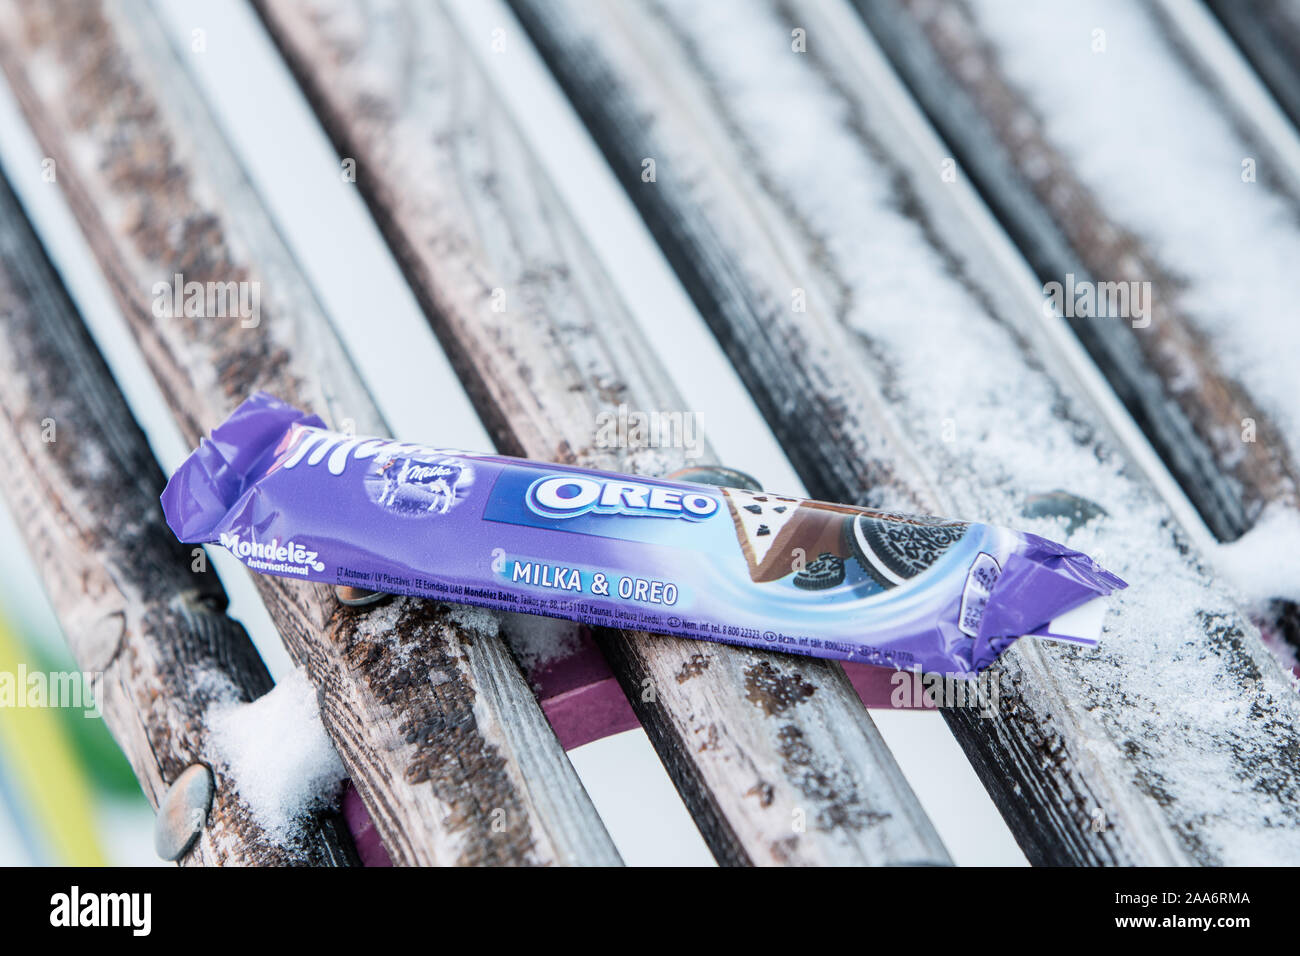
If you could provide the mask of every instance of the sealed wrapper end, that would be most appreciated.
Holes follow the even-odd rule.
[[[243,403],[175,472],[161,498],[168,523],[183,542],[221,544],[250,568],[263,573],[571,619],[593,625],[626,628],[949,675],[970,675],[984,668],[1020,636],[1035,635],[1091,642],[1071,613],[1126,584],[1084,555],[1039,537],[978,523],[875,511],[772,494],[616,474],[331,432],[319,419],[260,392]]]

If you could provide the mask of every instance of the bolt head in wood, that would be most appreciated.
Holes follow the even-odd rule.
[[[344,585],[338,585],[334,588],[337,599],[344,605],[354,607],[368,606],[392,596],[384,592]]]
[[[762,488],[759,482],[748,474],[740,470],[718,465],[692,466],[680,469],[666,476],[670,480],[683,481],[727,487],[754,492],[761,492]]]
[[[160,858],[169,861],[176,861],[183,857],[193,845],[205,826],[214,796],[214,783],[211,770],[203,764],[193,764],[185,769],[170,786],[159,807],[155,821],[154,834],[155,850]]]
[[[1067,534],[1072,533],[1078,528],[1097,518],[1109,515],[1104,508],[1092,501],[1062,490],[1056,490],[1051,492],[1033,494],[1027,497],[1021,512],[1027,518],[1043,518],[1056,517],[1065,519],[1065,530]]]

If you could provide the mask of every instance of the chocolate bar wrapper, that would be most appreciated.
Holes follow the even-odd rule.
[[[1021,636],[1041,632],[1072,608],[1126,585],[1086,556],[1039,537],[979,523],[889,513],[786,496],[597,471],[333,432],[319,419],[262,392],[246,400],[175,472],[160,499],[170,526],[182,542],[221,544],[253,571],[637,630],[950,675],[976,674]]]

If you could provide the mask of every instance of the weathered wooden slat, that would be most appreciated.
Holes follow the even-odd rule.
[[[512,0],[513,7],[605,154],[811,489],[831,499],[906,506],[1027,527],[1095,553],[1133,583],[1117,599],[1101,647],[1093,651],[1021,640],[1003,659],[1000,706],[990,720],[967,708],[944,712],[1032,863],[1178,863],[1300,859],[1300,822],[1295,811],[1300,708],[1285,676],[1250,625],[1187,549],[1165,506],[1125,461],[1044,333],[1032,280],[992,254],[977,258],[949,239],[982,237],[943,191],[938,156],[898,158],[908,134],[898,117],[921,122],[860,23],[844,3],[582,3]],[[1031,517],[1030,496],[1056,487],[1093,499],[1110,514],[1077,527]],[[655,159],[655,181],[643,180],[646,159]]]
[[[258,387],[369,433],[384,434],[385,424],[149,11],[142,4],[6,3],[0,9],[0,63],[42,146],[56,163],[57,178],[188,441],[196,441]],[[319,688],[324,722],[395,863],[617,863],[617,854],[520,672],[502,648],[490,616],[464,623],[445,605],[404,599],[377,609],[343,609],[328,588],[257,575],[258,587],[288,648]],[[158,317],[153,310],[156,283],[171,283],[178,273],[186,282],[255,282],[260,293],[260,321],[245,323],[238,317]]]
[[[938,128],[964,172],[969,174],[1043,282],[1062,282],[1072,273],[1078,281],[1150,281],[1153,305],[1150,326],[1136,329],[1129,322],[1073,316],[1068,321],[1213,531],[1221,540],[1233,540],[1250,528],[1265,505],[1272,501],[1300,502],[1300,474],[1292,450],[1300,441],[1250,398],[1250,383],[1224,370],[1220,353],[1191,319],[1198,306],[1183,293],[1188,280],[1185,263],[1169,260],[1158,246],[1135,232],[1122,208],[1109,208],[1083,181],[1074,156],[1051,143],[1041,116],[1007,74],[976,19],[962,2],[939,6],[917,2],[875,3],[863,1],[856,5],[898,70]],[[1179,65],[1189,73],[1184,82],[1200,91],[1207,110],[1226,110],[1213,91],[1202,87],[1194,65]],[[1153,16],[1149,34],[1125,33],[1128,45],[1178,43],[1159,32],[1159,16]],[[1258,189],[1286,190],[1264,162]],[[1236,166],[1224,170],[1223,190],[1241,186]],[[1263,154],[1243,135],[1242,156]],[[1152,181],[1151,190],[1178,188],[1167,181]],[[1122,135],[1114,137],[1116,156],[1126,149]],[[1254,423],[1249,442],[1241,439],[1246,422]],[[1207,202],[1211,196],[1188,196],[1186,201]],[[1231,283],[1227,274],[1210,280]],[[1084,50],[1092,38],[1081,36]],[[1133,168],[1128,175],[1148,175]]]
[[[1254,0],[1248,4],[1231,0],[1206,0],[1207,5],[1230,33],[1296,126],[1300,128],[1300,3],[1295,0]]]
[[[179,544],[164,523],[157,501],[164,479],[122,397],[6,182],[0,177],[0,445],[0,485],[43,579],[78,666],[102,681],[98,705],[155,810],[178,774],[196,761],[211,766],[217,788],[207,825],[182,864],[350,865],[356,854],[341,818],[332,812],[287,846],[263,831],[240,796],[237,780],[208,740],[208,707],[253,700],[271,688],[271,679],[241,624],[225,615],[226,596],[214,574],[193,574],[191,549]]]
[[[268,0],[260,5],[265,18],[343,155],[357,159],[358,182],[501,449],[525,456],[629,471],[661,473],[682,461],[681,446],[646,450],[601,445],[601,415],[616,415],[620,404],[642,411],[684,412],[680,398],[520,137],[466,44],[491,42],[491,37],[465,38],[437,6]],[[867,863],[947,860],[945,851],[838,665],[637,633],[605,633],[598,639],[715,855],[724,863]]]

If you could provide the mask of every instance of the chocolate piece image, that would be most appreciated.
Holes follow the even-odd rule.
[[[844,526],[847,517],[840,511],[824,507],[817,503],[767,494],[758,494],[730,488],[724,489],[742,551],[746,559],[751,579],[756,582],[774,581],[794,572],[797,559],[814,563],[822,556],[843,558],[848,556]]]
[[[920,574],[934,564],[950,546],[963,538],[969,523],[940,518],[882,513],[864,513],[853,517],[845,526],[848,547],[863,569],[885,588],[895,587]]]

